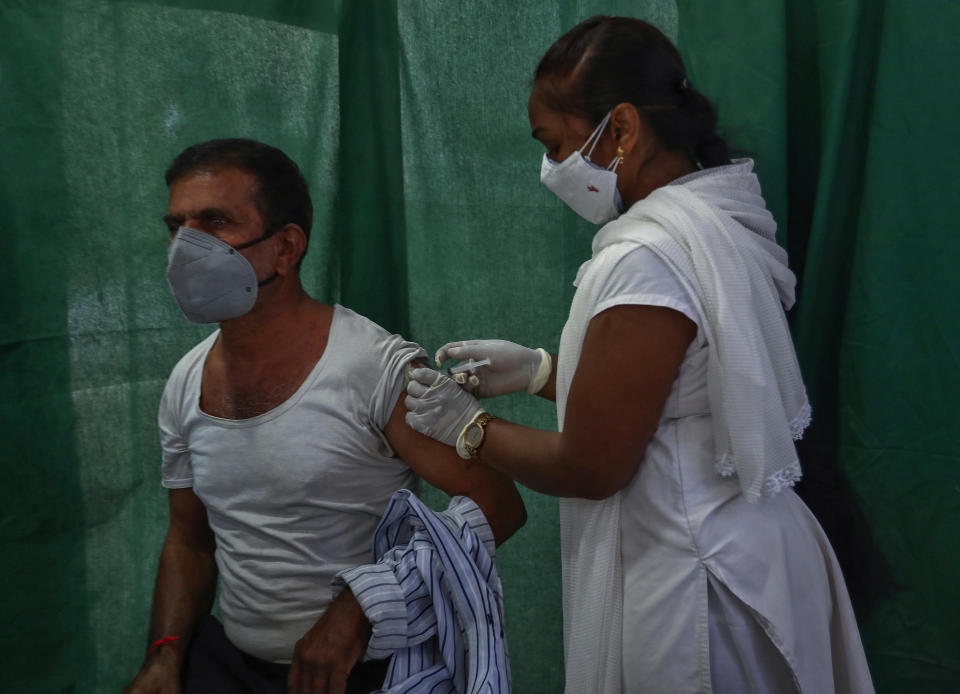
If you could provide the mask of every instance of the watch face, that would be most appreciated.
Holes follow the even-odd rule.
[[[483,437],[483,428],[476,424],[472,424],[464,434],[464,439],[468,446],[476,448],[475,447],[479,445]]]

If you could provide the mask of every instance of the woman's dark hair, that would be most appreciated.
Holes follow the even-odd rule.
[[[583,117],[595,125],[617,104],[627,102],[637,107],[666,148],[686,150],[703,168],[731,163],[727,143],[716,132],[717,114],[709,100],[690,86],[680,54],[667,37],[653,25],[637,19],[607,16],[596,16],[582,22],[565,34],[551,46],[536,68],[535,78],[546,104],[555,110]]]
[[[187,175],[203,170],[217,170],[227,168],[234,168],[246,171],[255,177],[257,184],[254,202],[265,222],[267,231],[275,231],[289,223],[300,226],[309,242],[313,213],[312,204],[307,184],[298,166],[287,155],[277,148],[249,139],[232,138],[211,140],[188,147],[176,157],[165,173],[165,180],[168,186]]]

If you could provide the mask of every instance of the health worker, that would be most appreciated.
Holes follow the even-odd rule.
[[[619,17],[594,17],[576,26],[553,44],[539,63],[529,101],[531,133],[545,146],[540,179],[577,214],[602,226],[592,241],[592,254],[577,272],[575,294],[556,356],[499,339],[448,342],[436,359],[490,359],[464,387],[430,369],[417,369],[407,391],[408,425],[540,492],[560,497],[565,670],[567,694],[723,692],[870,692],[874,691],[844,579],[824,531],[791,487],[802,475],[794,444],[810,422],[811,412],[784,312],[794,303],[795,282],[750,159],[731,160],[726,143],[716,134],[716,110],[691,83],[678,51],[660,31],[643,21]],[[531,429],[484,412],[477,399],[523,390],[557,402],[558,433]]]

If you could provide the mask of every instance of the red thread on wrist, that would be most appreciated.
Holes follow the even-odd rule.
[[[157,640],[152,644],[150,649],[148,655],[153,653],[156,649],[163,645],[175,642],[181,638],[178,636],[167,636]]]

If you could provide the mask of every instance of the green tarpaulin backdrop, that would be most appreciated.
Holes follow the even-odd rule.
[[[280,146],[301,164],[310,182],[317,215],[304,280],[316,298],[343,303],[433,349],[449,338],[501,337],[556,350],[577,266],[587,257],[593,229],[564,208],[538,181],[540,150],[529,134],[525,105],[534,65],[550,43],[579,20],[596,13],[627,14],[651,20],[679,43],[696,86],[716,99],[726,135],[737,149],[753,156],[801,285],[792,324],[815,410],[817,444],[848,476],[897,585],[860,624],[879,692],[954,692],[960,690],[960,495],[958,403],[960,198],[956,184],[960,6],[955,0],[560,0],[158,1],[0,0],[0,414],[2,598],[0,602],[0,691],[28,693],[115,692],[133,675],[141,658],[157,556],[166,523],[166,494],[160,487],[155,412],[164,381],[175,360],[210,329],[186,324],[169,296],[163,275],[166,258],[164,167],[183,146],[215,136],[249,136]],[[531,521],[500,553],[515,692],[553,693],[563,689],[556,504],[524,489]],[[546,428],[554,427],[552,407],[529,398],[507,397],[490,405],[495,412]]]

